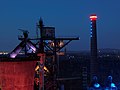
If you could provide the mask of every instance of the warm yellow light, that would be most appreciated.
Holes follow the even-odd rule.
[[[64,44],[64,42],[62,41],[60,41],[59,45],[61,48]]]
[[[50,71],[44,66],[44,71],[45,69],[48,73]]]
[[[39,68],[39,67],[38,65],[35,69],[36,72]]]
[[[44,66],[44,70],[48,72],[50,71]],[[38,65],[35,69],[36,72],[39,68],[39,67]]]

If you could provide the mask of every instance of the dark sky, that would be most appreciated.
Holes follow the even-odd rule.
[[[36,25],[36,24],[39,20],[40,17],[42,17],[46,26],[55,26],[56,30],[56,36],[79,36],[81,39],[78,41],[74,41],[69,44],[68,49],[77,51],[84,50],[89,50],[90,44],[90,24],[89,15],[95,13],[96,13],[98,17],[97,24],[98,44],[98,48],[116,48],[120,49],[120,0],[0,0],[0,50],[9,51],[13,50],[15,47],[17,45],[21,42],[17,40],[17,36],[22,33],[17,29],[27,29],[30,33],[30,37],[35,37]]]

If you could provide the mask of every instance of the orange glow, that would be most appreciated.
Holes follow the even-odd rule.
[[[36,72],[39,68],[39,67],[38,65],[35,69]]]
[[[45,69],[48,73],[49,71],[47,68],[47,67],[44,66],[44,71]],[[39,68],[39,67],[38,65],[35,69],[36,72]]]
[[[48,73],[49,71],[47,68],[47,67],[44,66],[44,71],[45,69]]]

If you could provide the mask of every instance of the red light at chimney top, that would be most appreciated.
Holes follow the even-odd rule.
[[[91,15],[90,18],[92,20],[96,20],[97,18],[98,17],[94,14],[95,15]]]

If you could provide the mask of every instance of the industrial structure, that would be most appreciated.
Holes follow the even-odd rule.
[[[93,14],[89,16],[91,17],[90,18],[91,22],[90,21],[91,25],[90,32],[91,33],[90,37],[91,41],[90,46],[91,50],[91,54],[90,67],[90,72],[91,74],[90,79],[93,80],[91,79],[95,76],[97,76],[98,68],[98,67],[97,63],[98,65],[97,60],[97,34],[96,25],[97,15]]]
[[[120,86],[119,82],[120,78],[120,70],[119,72],[120,64],[120,50],[115,50],[109,51],[109,49],[105,50],[106,51],[102,50],[97,51],[97,32],[96,28],[97,28],[96,24],[97,16],[96,14],[92,14],[91,16],[90,14],[90,21],[91,25],[90,30],[90,37],[91,41],[90,44],[90,48],[91,52],[71,52],[67,52],[63,51],[63,48],[67,45],[73,40],[79,40],[79,37],[68,37],[70,38],[62,37],[56,37],[55,34],[55,27],[47,27],[43,24],[43,20],[41,18],[39,21],[37,25],[36,24],[37,30],[36,28],[37,37],[35,38],[29,38],[29,33],[27,30],[19,29],[24,34],[17,37],[20,41],[20,45],[19,43],[14,50],[9,53],[4,52],[0,52],[0,89],[3,90],[99,90],[103,89],[108,90],[120,90]]]
[[[29,38],[28,35],[29,32],[26,30],[18,29],[23,32],[23,36],[19,36],[18,38],[21,42],[20,43],[7,57],[0,60],[1,61],[4,63],[5,62],[16,62],[13,66],[13,67],[17,67],[18,62],[18,61],[21,62],[20,60],[24,58],[26,58],[24,62],[29,61],[29,60],[33,62],[34,65],[33,66],[29,66],[30,65],[32,64],[28,64],[28,66],[26,68],[24,63],[21,64],[24,64],[22,69],[27,68],[27,71],[29,67],[31,67],[33,71],[33,68],[34,70],[34,77],[33,76],[33,72],[32,71],[29,77],[27,78],[30,78],[31,82],[30,86],[29,85],[24,89],[19,87],[20,90],[56,90],[61,87],[60,83],[59,82],[59,62],[57,58],[58,55],[61,54],[60,50],[64,48],[67,45],[73,40],[79,40],[79,37],[72,37],[68,38],[64,37],[58,38],[55,36],[55,27],[45,27],[41,18],[37,26],[37,27],[40,33],[37,33],[37,38]],[[9,78],[7,77],[4,78],[1,78],[0,84],[4,89],[5,90],[18,90],[18,87],[14,86],[17,84],[16,81],[12,81],[14,82],[10,85],[12,86],[4,87],[5,86],[3,83],[4,82],[10,84],[6,81],[3,80]],[[25,76],[24,75],[24,74],[22,75],[21,80],[24,81],[26,76],[27,75],[28,75],[27,72],[23,70],[21,74],[23,73],[26,73],[26,74]],[[0,76],[3,77],[9,74],[9,73],[0,73]],[[29,82],[25,82],[27,83],[20,83],[22,84],[21,86],[25,87]],[[18,71],[22,68],[19,66],[17,69],[18,69]],[[13,80],[16,80],[15,76],[14,76]],[[1,65],[0,68],[3,68],[3,65]],[[34,86],[32,87],[34,88],[28,88],[30,87]],[[5,72],[8,72],[7,69]],[[13,74],[13,73],[11,75],[12,78]],[[13,75],[18,75],[19,74],[15,74]],[[19,60],[16,59],[20,58],[19,59]],[[33,79],[33,78],[34,78],[34,82]],[[15,70],[15,68],[13,69]],[[4,70],[2,71],[4,72]],[[13,72],[15,73],[17,72]],[[8,60],[5,60],[6,59]],[[6,64],[7,66],[7,63]],[[20,65],[20,62],[19,64]],[[63,88],[63,85],[62,86]]]

